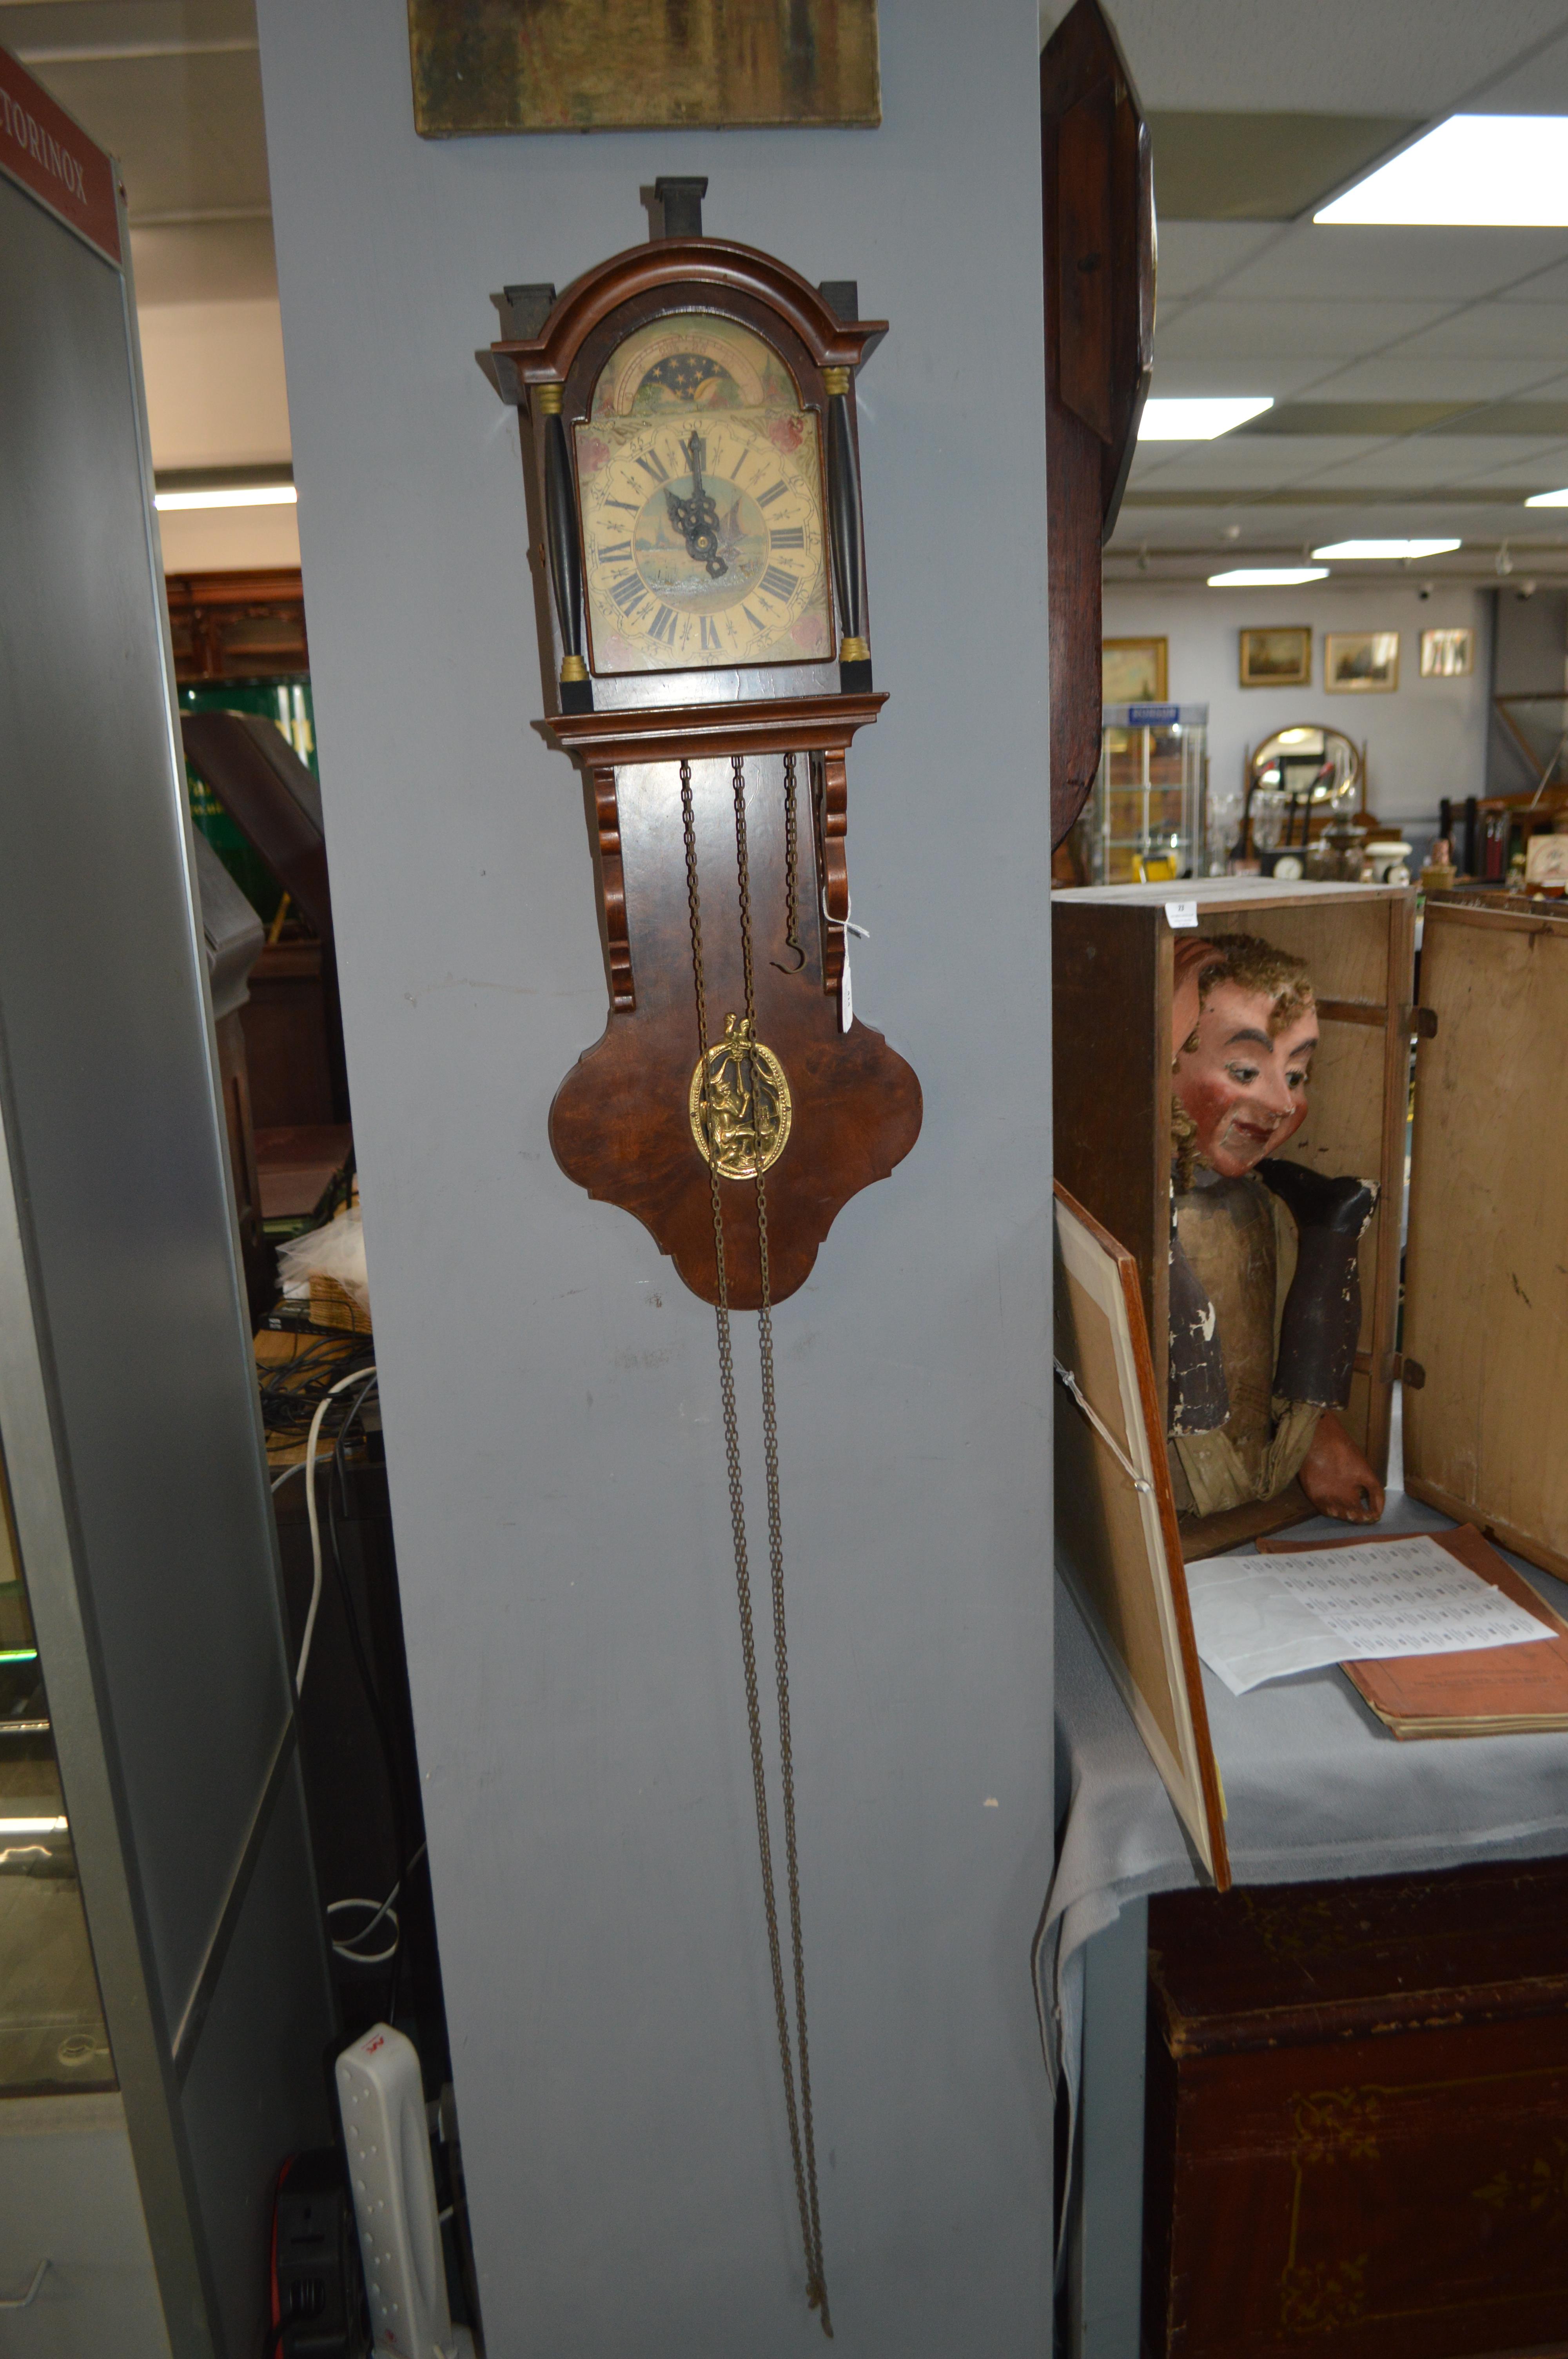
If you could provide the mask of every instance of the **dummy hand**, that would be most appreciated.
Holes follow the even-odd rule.
[[[1336,1417],[1327,1410],[1320,1418],[1310,1450],[1300,1472],[1300,1483],[1309,1501],[1320,1513],[1354,1523],[1373,1523],[1380,1519],[1386,1504],[1384,1489]]]

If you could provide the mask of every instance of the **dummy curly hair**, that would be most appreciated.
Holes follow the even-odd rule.
[[[1199,1015],[1216,984],[1229,981],[1247,991],[1270,996],[1272,1002],[1269,1018],[1270,1032],[1276,1035],[1312,1006],[1315,995],[1312,976],[1305,962],[1249,933],[1215,935],[1208,945],[1222,955],[1204,966],[1199,982]],[[1197,1047],[1196,1027],[1182,1047],[1185,1054]]]

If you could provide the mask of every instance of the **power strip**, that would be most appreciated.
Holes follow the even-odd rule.
[[[472,2346],[469,2332],[450,2321],[418,2053],[408,2039],[391,2027],[380,2023],[338,2057],[336,2078],[371,2315],[373,2349],[404,2359],[465,2359]]]

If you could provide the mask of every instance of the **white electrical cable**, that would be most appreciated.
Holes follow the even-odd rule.
[[[395,1956],[400,1940],[400,1920],[396,1910],[391,1905],[392,1898],[401,1887],[399,1884],[386,1901],[379,1904],[369,1898],[349,1898],[329,1904],[326,1912],[330,1919],[337,1912],[355,1908],[373,1911],[369,1922],[347,1941],[332,1940],[332,1948],[336,1954],[352,1962],[373,1965],[388,1962]],[[390,1946],[381,1951],[367,1952],[350,1944],[366,1938],[373,1927],[384,1919],[389,1922],[392,1935]]]
[[[351,1962],[371,1964],[386,1962],[395,1955],[400,1937],[400,1921],[394,1905],[402,1891],[404,1878],[400,1878],[383,1903],[365,1897],[351,1897],[328,1904],[326,1913],[329,1919],[338,1912],[357,1908],[373,1911],[367,1923],[343,1941],[332,1940],[335,1952]],[[366,1940],[383,1919],[390,1919],[394,1938],[390,1949],[370,1954],[351,1945]],[[406,1874],[410,1874],[427,1851],[427,1843],[421,1843],[409,1863]]]
[[[310,1651],[322,1585],[322,1554],[315,1482],[317,1451],[321,1426],[327,1410],[333,1397],[355,1385],[362,1385],[367,1391],[377,1374],[373,1364],[370,1369],[357,1368],[332,1386],[318,1405],[310,1426],[305,1462],[307,1511],[311,1543],[313,1573],[311,1595],[296,1671],[296,1693],[301,1690]]]

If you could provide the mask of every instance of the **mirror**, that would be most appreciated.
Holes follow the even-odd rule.
[[[1361,752],[1343,731],[1321,724],[1296,724],[1275,732],[1260,745],[1249,761],[1242,851],[1260,853],[1315,837],[1335,815],[1356,811],[1362,799],[1363,771]]]

